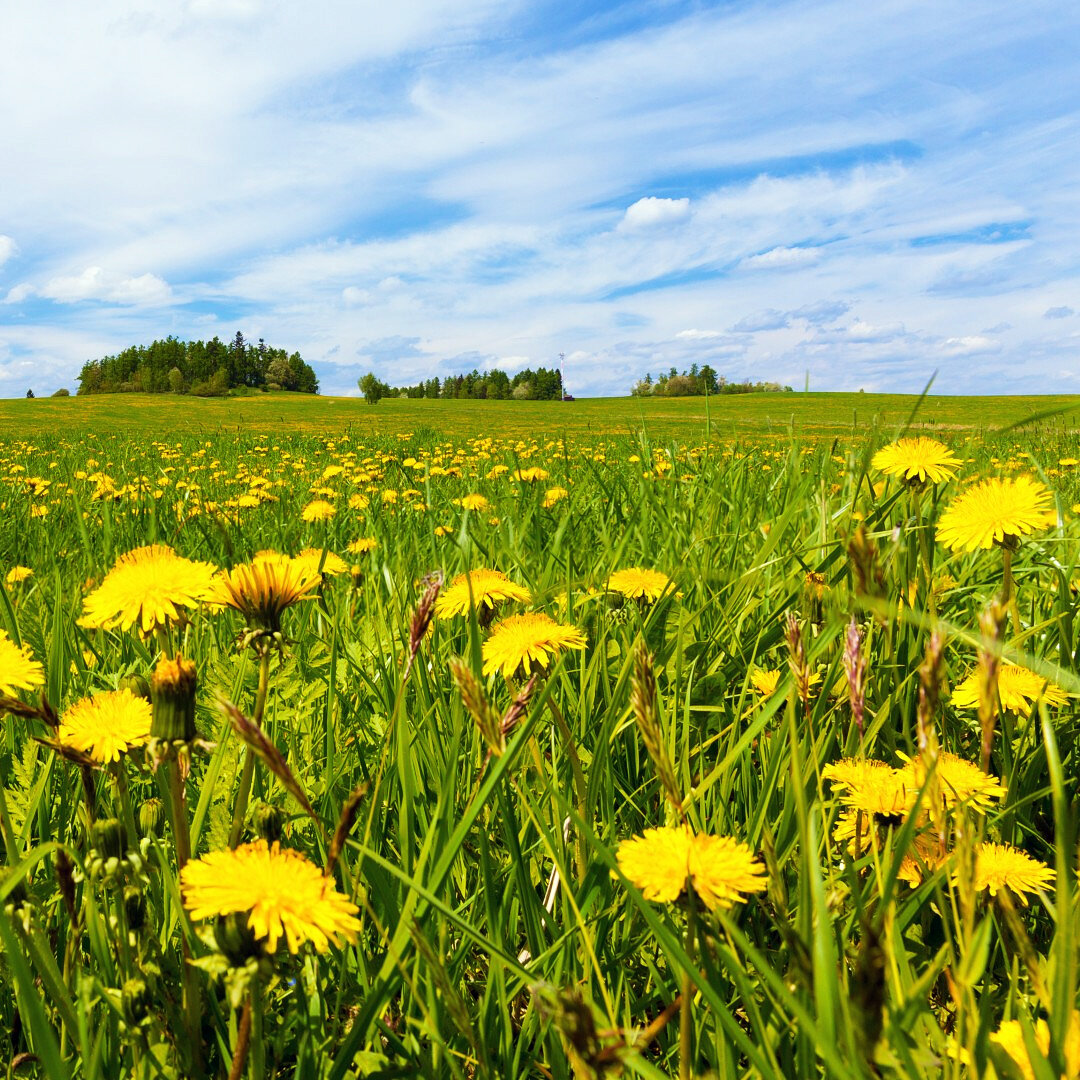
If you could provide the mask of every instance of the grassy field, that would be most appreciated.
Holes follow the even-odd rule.
[[[1065,399],[930,399],[920,414],[956,452],[938,483],[910,484],[872,465],[873,455],[909,417],[913,398],[801,395],[717,400],[707,439],[703,402],[582,401],[564,405],[357,401],[279,397],[223,401],[113,398],[2,402],[0,416],[0,1050],[8,1076],[63,1078],[318,1078],[804,1078],[1075,1077],[1080,1066],[1080,944],[1075,807],[1080,791],[1080,454],[1063,418],[994,434]],[[1023,518],[988,549],[949,546],[948,510],[989,477],[1004,483],[984,512]]]
[[[918,404],[915,422],[926,429],[995,429],[1056,414],[1042,422],[1074,425],[1080,397],[1063,395],[1000,397],[926,397],[921,403],[912,395],[794,393],[722,396],[710,399],[580,399],[572,403],[402,400],[385,400],[373,408],[360,399],[281,394],[224,399],[196,399],[166,395],[105,395],[89,398],[0,400],[0,432],[33,436],[62,430],[74,435],[112,430],[130,433],[257,431],[349,432],[355,435],[394,434],[424,427],[454,438],[484,432],[500,436],[630,434],[644,427],[657,438],[690,437],[704,429],[706,414],[719,433],[785,434],[790,426],[804,435],[861,432],[876,422],[886,431],[906,423]]]

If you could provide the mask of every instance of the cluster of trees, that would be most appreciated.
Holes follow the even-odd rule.
[[[730,382],[708,365],[700,366],[694,363],[688,371],[679,373],[674,366],[654,379],[651,374],[647,374],[635,384],[631,391],[632,396],[667,396],[671,397],[753,393],[792,392],[792,387],[773,382]]]
[[[371,373],[365,374],[358,382],[361,391],[368,402],[373,404],[385,397],[417,398],[521,400],[559,400],[563,397],[560,370],[541,367],[535,370],[526,368],[512,376],[498,369],[481,373],[475,369],[467,374],[448,377],[442,381],[437,377],[411,385],[392,387]]]
[[[211,341],[182,341],[172,336],[152,342],[149,346],[132,346],[115,355],[85,362],[79,377],[79,394],[136,392],[163,393],[186,393],[202,396],[223,396],[237,388],[295,391],[318,394],[318,380],[313,370],[296,351],[289,355],[284,349],[270,347],[261,339],[254,345],[247,343],[240,331],[228,346],[215,336]]]

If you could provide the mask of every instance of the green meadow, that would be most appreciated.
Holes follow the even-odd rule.
[[[55,1080],[479,1078],[685,1080],[1075,1077],[1080,1066],[1080,913],[1076,869],[1080,752],[1080,474],[1071,398],[960,398],[797,394],[709,399],[532,402],[382,401],[273,395],[223,400],[122,396],[0,402],[0,1058],[8,1076]],[[924,453],[945,465],[925,482],[888,474],[874,456],[903,429],[942,440]],[[985,546],[947,543],[958,505],[962,522],[1002,518],[1000,539]]]
[[[393,433],[423,426],[455,438],[487,433],[502,435],[557,434],[628,434],[644,429],[664,439],[703,430],[707,417],[719,432],[782,435],[792,428],[803,434],[838,434],[863,431],[876,421],[886,431],[912,421],[926,430],[987,430],[1059,416],[1058,423],[1069,423],[1080,403],[1076,395],[959,397],[848,393],[807,393],[732,395],[709,398],[582,398],[573,402],[461,401],[387,399],[372,407],[360,399],[275,393],[220,399],[201,399],[170,395],[121,395],[0,401],[0,432],[33,436],[62,430],[74,434],[108,430],[157,435],[163,432],[270,431]]]

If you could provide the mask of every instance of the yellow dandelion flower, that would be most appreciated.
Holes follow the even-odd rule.
[[[471,606],[492,609],[499,603],[510,602],[528,603],[532,600],[529,590],[517,584],[498,570],[480,568],[457,575],[441,593],[436,603],[435,614],[441,617],[467,615]]]
[[[1062,688],[1023,666],[1005,663],[998,670],[998,694],[1003,709],[1012,712],[1025,712],[1040,699],[1049,706],[1060,706],[1067,703],[1068,695]],[[954,690],[951,696],[951,703],[958,708],[977,708],[979,703],[979,671],[972,671]]]
[[[118,761],[121,755],[138,746],[146,743],[150,736],[151,714],[150,702],[126,689],[102,693],[81,700],[67,710],[62,717],[58,733],[59,742],[83,753],[102,764]]]
[[[678,899],[689,882],[695,893],[710,910],[727,907],[742,900],[745,894],[761,891],[766,887],[764,871],[749,847],[729,837],[695,834],[685,826],[647,829],[643,835],[620,842],[616,856],[620,871],[650,900],[669,903]]]
[[[607,590],[621,595],[627,598],[654,602],[667,592],[673,590],[674,582],[665,574],[659,571],[637,567],[631,567],[626,569],[614,571],[607,580]]]
[[[636,885],[646,899],[663,902],[674,902],[685,888],[689,872],[690,851],[693,833],[686,827],[648,828],[642,836],[622,841],[617,849],[617,862],[622,873]]]
[[[998,1031],[990,1034],[990,1040],[999,1046],[1013,1061],[1024,1080],[1035,1080],[1036,1073],[1028,1051],[1021,1023],[1017,1020],[1010,1020],[1002,1023]],[[1063,1049],[1065,1061],[1065,1077],[1074,1080],[1080,1076],[1080,1011],[1073,1009]],[[1033,1026],[1034,1042],[1042,1057],[1048,1057],[1050,1049],[1050,1030],[1045,1020],[1039,1019]]]
[[[948,447],[934,439],[921,437],[917,438],[903,438],[888,445],[877,452],[871,462],[872,467],[910,483],[925,483],[928,479],[933,485],[954,478],[961,462]]]
[[[210,597],[216,567],[209,563],[187,560],[165,545],[152,545],[135,549],[121,556],[97,589],[84,599],[84,615],[78,622],[84,627],[110,629],[116,627],[127,630],[137,623],[143,633],[151,633],[155,628],[180,619],[187,609],[194,609]]]
[[[17,689],[31,690],[44,684],[44,676],[42,665],[34,659],[28,647],[17,645],[4,630],[0,628],[0,696],[12,696]]]
[[[916,792],[911,789],[908,775],[882,762],[864,759],[843,759],[825,766],[822,772],[823,778],[829,780],[838,791],[839,800],[850,809],[882,817],[902,816],[911,805]]]
[[[291,953],[295,954],[303,943],[310,941],[318,952],[326,952],[331,943],[338,944],[343,940],[355,941],[361,923],[355,918],[358,908],[336,888],[335,883],[299,852],[260,840],[229,850],[216,851],[187,863],[180,873],[184,903],[194,920],[247,912],[249,927],[257,940],[264,941],[266,951],[273,954],[283,936]]]
[[[1001,889],[1008,889],[1023,904],[1025,893],[1033,893],[1049,887],[1053,884],[1055,872],[1052,868],[1010,845],[987,842],[978,845],[975,855],[974,886],[977,891],[989,890],[991,896],[995,896]]]
[[[324,549],[316,548],[306,548],[294,557],[294,561],[310,568],[312,572],[318,572],[321,562],[323,575],[331,576],[347,572],[348,566],[336,553],[326,550],[324,559]]]
[[[935,773],[939,787],[940,797],[949,808],[962,804],[980,813],[985,813],[992,808],[995,801],[1005,798],[1007,790],[998,779],[985,773],[975,765],[951,753],[939,751]],[[921,758],[908,758],[901,753],[906,762],[900,771],[909,787],[916,791],[920,790],[925,782],[927,773]]]
[[[551,659],[565,649],[585,649],[585,636],[577,627],[557,623],[544,613],[527,613],[508,617],[495,624],[491,635],[483,645],[483,674],[488,675],[500,669],[508,679],[521,669],[527,674],[536,666],[547,669]]]
[[[520,482],[530,483],[534,483],[548,478],[549,474],[546,470],[538,466],[534,466],[523,469],[518,469],[514,470],[513,475],[514,479]]]
[[[477,493],[471,493],[464,496],[461,500],[461,505],[463,509],[470,511],[484,511],[488,509],[491,504],[485,496]]]
[[[938,522],[936,538],[952,550],[972,551],[989,548],[995,543],[1006,545],[1015,544],[1021,537],[1055,525],[1057,520],[1051,492],[1039,481],[1026,476],[1013,479],[988,479],[971,487],[951,503]]]
[[[349,497],[348,506],[354,510],[362,510],[367,508],[371,501],[365,496],[359,493],[354,493]]]
[[[758,669],[753,670],[750,675],[750,682],[757,694],[764,698],[770,697],[776,690],[782,676],[781,669]],[[821,683],[822,677],[819,672],[812,672],[809,677],[808,686],[813,687]]]
[[[729,837],[700,834],[694,837],[690,850],[689,871],[694,890],[710,911],[728,907],[742,900],[745,894],[763,891],[767,887],[764,869],[748,846]]]
[[[565,487],[555,486],[547,490],[541,504],[543,508],[550,509],[569,496],[569,491]]]
[[[12,586],[21,584],[33,576],[33,570],[27,567],[16,565],[6,574],[5,581],[7,585]]]
[[[280,632],[282,612],[305,598],[318,586],[320,579],[314,567],[276,552],[261,552],[249,563],[239,565],[228,571],[222,571],[214,581],[214,589],[211,601],[214,606],[232,608],[242,614],[249,625],[274,633]]]
[[[335,506],[324,499],[315,499],[304,506],[301,514],[302,520],[309,523],[326,521],[334,517],[336,513]]]
[[[451,535],[454,531],[452,527],[444,525],[437,525],[434,530],[436,537],[441,538]]]
[[[347,550],[352,554],[364,554],[375,550],[378,545],[376,540],[371,537],[364,537],[351,541],[347,546]]]

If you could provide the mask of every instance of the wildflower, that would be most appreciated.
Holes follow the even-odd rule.
[[[997,690],[1003,709],[1013,712],[1026,712],[1036,701],[1041,700],[1051,707],[1067,704],[1068,696],[1064,690],[1052,682],[1022,666],[1013,664],[1002,664],[997,672]],[[975,708],[979,706],[979,671],[970,674],[955,688],[951,697],[951,703],[958,708]]]
[[[499,570],[480,568],[456,576],[442,593],[436,605],[436,615],[443,617],[457,615],[466,615],[472,606],[493,610],[498,603],[509,601],[527,603],[531,602],[531,593],[525,588],[515,583]]]
[[[461,500],[461,505],[463,509],[470,511],[486,511],[490,506],[489,502],[483,495],[476,493],[472,493],[464,496]]]
[[[995,801],[1004,798],[1007,790],[998,779],[985,773],[974,764],[948,752],[939,752],[937,756],[936,776],[941,798],[949,809],[962,804],[979,813],[985,813],[991,809]],[[927,771],[921,758],[905,759],[905,764],[900,771],[906,784],[914,791],[920,790],[925,782]]]
[[[749,847],[729,837],[694,834],[685,826],[647,829],[642,836],[622,841],[617,852],[618,865],[623,874],[640,889],[646,899],[669,903],[677,900],[688,884],[710,910],[727,907],[743,899],[744,894],[762,891],[765,887],[764,872]]]
[[[331,576],[347,572],[348,566],[336,553],[319,548],[308,548],[303,550],[292,560],[310,569],[312,573],[318,573],[321,563],[321,573],[325,576]]]
[[[578,628],[557,623],[544,613],[527,613],[508,617],[495,624],[491,635],[483,646],[483,674],[488,675],[500,669],[508,679],[521,668],[527,675],[535,664],[546,669],[552,657],[567,649],[584,649],[586,637]]]
[[[27,567],[18,565],[13,567],[7,574],[5,578],[6,584],[10,586],[18,585],[23,583],[33,575],[33,570]]]
[[[165,545],[152,545],[134,549],[121,556],[97,589],[84,599],[84,616],[78,622],[84,627],[110,629],[116,627],[126,630],[137,623],[144,634],[184,616],[186,609],[194,609],[210,597],[215,567],[209,563],[187,560]]]
[[[636,567],[631,567],[611,574],[607,582],[608,591],[620,594],[626,598],[654,602],[674,586],[673,581],[665,574],[658,571]]]
[[[951,503],[938,522],[937,538],[952,550],[972,551],[990,548],[994,543],[1013,548],[1021,537],[1054,525],[1057,520],[1051,493],[1040,481],[1024,476],[1013,479],[988,479],[970,488]]]
[[[1003,1022],[997,1032],[991,1033],[990,1040],[1000,1047],[1014,1062],[1023,1080],[1035,1080],[1036,1073],[1027,1048],[1022,1025],[1017,1019]],[[1080,1076],[1080,1011],[1074,1009],[1071,1014],[1068,1031],[1065,1037],[1063,1051],[1066,1077],[1072,1080]],[[1041,1055],[1048,1057],[1050,1049],[1050,1031],[1045,1019],[1039,1019],[1033,1026],[1034,1042]]]
[[[555,486],[547,490],[541,504],[544,509],[549,509],[555,506],[559,502],[565,499],[569,496],[569,492],[565,487]]]
[[[908,775],[881,762],[867,759],[844,759],[828,765],[822,771],[823,778],[830,780],[839,793],[838,797],[845,806],[851,810],[885,818],[901,818],[913,801],[914,795]]]
[[[229,850],[215,851],[186,864],[180,873],[184,903],[194,920],[246,913],[249,927],[256,940],[265,941],[265,950],[272,954],[283,936],[291,953],[295,954],[303,943],[310,941],[318,952],[325,952],[330,943],[339,944],[341,940],[355,941],[360,925],[355,916],[359,908],[335,888],[335,883],[299,852],[260,840]]]
[[[242,614],[249,626],[273,633],[280,633],[282,612],[305,598],[319,584],[319,576],[311,565],[274,552],[261,552],[249,563],[221,572],[215,580],[212,601],[217,606],[233,608]]]
[[[351,541],[347,546],[347,550],[352,554],[364,554],[374,550],[378,545],[376,540],[371,537],[364,537]]]
[[[537,482],[546,479],[549,475],[546,470],[538,466],[534,466],[523,469],[518,469],[514,470],[513,475],[514,479],[520,482],[531,483]]]
[[[948,447],[937,441],[926,437],[913,438],[903,438],[884,447],[875,454],[871,463],[872,467],[899,478],[910,484],[924,484],[928,479],[932,485],[953,479],[961,462]]]
[[[974,885],[976,891],[989,890],[991,898],[1004,888],[1017,895],[1017,899],[1024,903],[1024,893],[1034,893],[1053,884],[1055,876],[1055,870],[1011,845],[986,842],[977,846],[975,854]]]
[[[34,660],[28,647],[18,645],[10,639],[6,631],[0,628],[0,696],[12,696],[16,689],[31,690],[44,684],[44,676],[41,664]]]
[[[58,735],[60,744],[85,753],[96,762],[104,764],[118,761],[121,755],[135,747],[146,743],[150,736],[151,704],[126,688],[84,698],[68,709],[61,719]]]
[[[334,517],[336,513],[336,507],[324,499],[315,499],[304,506],[301,514],[303,521],[311,523],[326,521]]]

